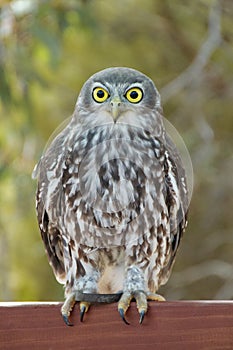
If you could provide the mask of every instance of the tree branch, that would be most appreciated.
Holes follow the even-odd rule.
[[[208,30],[208,34],[206,39],[200,48],[195,58],[191,64],[176,78],[169,83],[161,89],[161,94],[163,102],[165,102],[174,95],[175,95],[181,90],[192,83],[197,81],[201,76],[202,71],[207,64],[214,51],[215,51],[220,44],[222,40],[221,33],[221,4],[219,0],[215,0],[210,9],[209,15]]]

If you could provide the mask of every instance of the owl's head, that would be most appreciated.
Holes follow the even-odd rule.
[[[120,67],[115,67],[103,70],[93,75],[86,81],[81,90],[76,106],[77,115],[82,124],[93,126],[99,125],[104,123],[109,124],[117,124],[121,123],[144,127],[153,127],[154,123],[159,122],[161,110],[160,96],[152,80],[141,72],[130,68]]]

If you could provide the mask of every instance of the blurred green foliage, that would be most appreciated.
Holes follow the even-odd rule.
[[[128,66],[142,71],[154,80],[164,99],[164,110],[166,118],[178,129],[185,141],[193,162],[195,184],[190,210],[190,222],[170,281],[162,290],[165,296],[172,299],[190,299],[233,298],[233,276],[232,272],[233,254],[232,210],[233,206],[232,185],[233,162],[232,152],[233,118],[232,113],[233,79],[233,3],[229,0],[216,1],[204,0],[191,1],[129,0],[108,1],[98,0],[2,1],[0,9],[0,300],[55,300],[64,298],[62,287],[56,282],[47,261],[37,225],[34,206],[35,183],[31,178],[31,173],[50,135],[59,124],[72,114],[79,90],[86,79],[96,71],[112,66]],[[177,88],[166,98],[168,84],[185,70],[194,60],[206,38],[213,28],[208,21],[210,12],[215,4],[220,6],[221,40],[202,69],[181,88]]]

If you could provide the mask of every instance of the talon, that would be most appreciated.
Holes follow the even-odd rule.
[[[67,326],[73,326],[73,325],[71,322],[70,324],[69,317],[66,315],[62,315],[64,321]]]
[[[83,322],[84,316],[87,311],[88,311],[90,304],[91,303],[85,302],[80,302],[80,321]]]
[[[144,310],[139,313],[140,317],[139,322],[141,325],[144,319],[145,313],[146,313]]]
[[[126,320],[124,310],[121,308],[118,309],[118,310],[122,320],[123,320],[126,325],[130,325],[130,323]]]
[[[126,320],[125,315],[130,305],[130,303],[132,299],[133,295],[129,292],[124,292],[121,297],[118,304],[118,310],[122,320],[123,320],[125,324],[129,325],[130,323]]]
[[[148,306],[147,303],[147,294],[143,291],[135,291],[134,296],[136,300],[137,308],[140,316],[139,323],[142,324],[144,317],[147,311]]]
[[[80,321],[83,322],[84,315],[86,311],[86,307],[84,306],[83,306],[80,311]]]

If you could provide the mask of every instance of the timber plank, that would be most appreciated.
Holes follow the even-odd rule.
[[[130,323],[129,327],[121,321],[117,311],[117,304],[103,305],[93,305],[85,316],[83,324],[79,320],[79,308],[77,304],[71,317],[74,327],[66,327],[60,315],[61,303],[16,303],[0,303],[0,350],[14,349],[25,350],[49,349],[54,350],[104,349],[123,350],[167,349],[178,350],[186,349],[191,350],[218,350],[233,349],[233,301],[222,302],[190,301],[179,301],[177,302],[149,303],[150,307],[142,325],[138,323],[139,318],[137,312],[135,303],[133,303],[127,313],[127,318]]]

